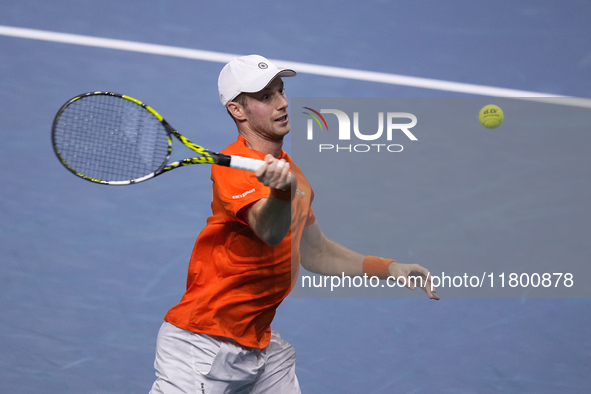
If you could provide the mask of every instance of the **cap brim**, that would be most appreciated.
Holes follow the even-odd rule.
[[[254,93],[258,92],[262,90],[270,84],[275,78],[280,77],[291,77],[296,76],[297,73],[293,70],[289,69],[280,69],[279,71],[275,70],[270,70],[249,83],[242,88],[241,91],[247,93]]]

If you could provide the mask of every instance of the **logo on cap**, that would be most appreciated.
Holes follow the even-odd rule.
[[[267,69],[268,67],[268,65],[264,62],[260,62],[258,65],[259,68],[262,69]]]

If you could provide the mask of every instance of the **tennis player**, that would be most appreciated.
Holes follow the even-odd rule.
[[[295,371],[295,350],[270,328],[276,309],[289,292],[296,279],[300,262],[307,270],[324,275],[377,276],[384,279],[390,276],[407,278],[412,273],[427,276],[428,270],[418,265],[400,264],[394,260],[361,255],[327,239],[321,230],[312,210],[313,191],[302,172],[282,148],[283,139],[290,131],[288,108],[282,78],[296,76],[296,71],[279,68],[263,57],[252,55],[233,59],[221,71],[218,82],[220,100],[234,120],[238,130],[238,140],[221,152],[264,160],[264,164],[255,173],[212,165],[213,196],[211,217],[198,237],[190,260],[186,291],[179,304],[170,309],[158,334],[155,365],[157,379],[151,390],[151,394],[278,393],[301,393]],[[438,299],[427,280],[422,286],[429,298]]]

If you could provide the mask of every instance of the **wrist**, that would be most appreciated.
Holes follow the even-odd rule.
[[[392,263],[397,261],[396,260],[383,258],[374,256],[366,256],[363,261],[363,273],[371,277],[373,276],[377,277],[381,279],[387,279],[390,275],[389,268]]]
[[[292,193],[292,187],[290,186],[283,190],[279,189],[271,188],[270,192],[270,196],[271,195],[280,200],[288,202],[292,201],[295,193]]]

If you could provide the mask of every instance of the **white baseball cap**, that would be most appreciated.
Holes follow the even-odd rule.
[[[257,55],[250,55],[235,58],[225,65],[220,73],[218,81],[218,88],[221,103],[225,106],[242,92],[251,93],[259,92],[263,89],[276,77],[292,77],[296,75],[296,72],[290,69],[280,69],[264,57]]]

